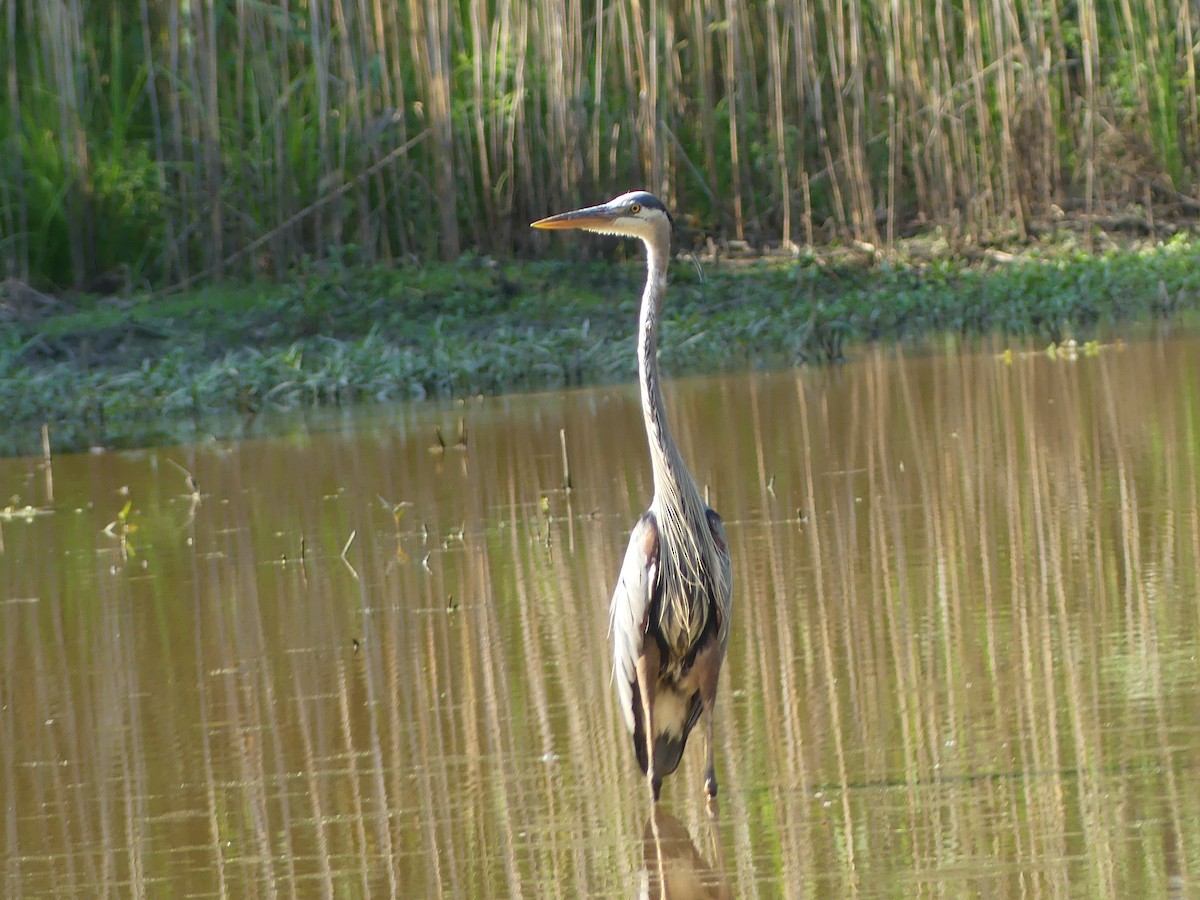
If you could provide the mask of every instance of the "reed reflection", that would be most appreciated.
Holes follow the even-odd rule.
[[[608,690],[607,598],[629,531],[651,486],[641,455],[610,452],[642,441],[636,393],[622,388],[361,416],[352,430],[300,431],[269,439],[54,459],[52,505],[39,460],[0,460],[0,481],[41,513],[0,520],[0,773],[3,894],[143,895],[191,891],[226,896],[628,896],[631,885],[670,882],[671,866],[647,866],[644,791]],[[882,352],[837,369],[672,384],[678,440],[695,450],[693,473],[726,517],[738,598],[716,735],[724,771],[720,815],[710,824],[702,807],[702,753],[688,755],[662,795],[689,838],[668,825],[668,856],[689,846],[730,893],[872,897],[931,893],[1111,897],[1194,893],[1200,857],[1195,797],[1200,791],[1200,489],[1200,377],[1200,344],[1180,341],[1127,347],[1073,362],[971,355],[908,359]],[[455,435],[464,418],[467,450],[430,453],[436,430]],[[129,502],[126,548],[105,528]]]

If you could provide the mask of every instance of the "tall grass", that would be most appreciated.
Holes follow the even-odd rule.
[[[1193,214],[1200,129],[1192,4],[1181,0],[1057,3],[1052,0],[871,0],[741,3],[736,0],[533,0],[529,3],[435,0],[318,0],[264,4],[233,0],[35,0],[0,2],[0,65],[7,95],[0,104],[0,276],[80,286],[113,270],[154,286],[251,273],[283,275],[297,258],[373,261],[532,249],[526,222],[554,208],[642,184],[668,197],[693,233],[785,245],[836,240],[890,241],[914,228],[941,226],[963,242],[1019,236],[1052,214],[1122,215],[1150,228],[1164,215]]]

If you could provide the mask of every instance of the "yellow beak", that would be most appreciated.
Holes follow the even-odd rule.
[[[597,228],[611,223],[618,216],[604,205],[599,205],[566,212],[541,219],[530,224],[533,228],[554,230],[588,228]]]

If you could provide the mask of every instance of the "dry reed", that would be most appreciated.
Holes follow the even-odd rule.
[[[1200,207],[1192,188],[1200,136],[1191,3],[1175,0],[1107,5],[1085,0],[1066,8],[1049,0],[787,3],[742,4],[733,0],[625,0],[588,8],[578,0],[517,3],[317,0],[295,5],[7,0],[3,10],[0,187],[0,276],[84,286],[127,265],[126,279],[163,285],[248,273],[285,274],[300,256],[369,262],[532,249],[525,223],[546,211],[641,184],[663,194],[687,215],[688,241],[707,235],[785,246],[839,239],[888,242],[914,228],[945,227],[956,241],[1020,235],[1063,210],[1092,218],[1118,211],[1141,228]]]

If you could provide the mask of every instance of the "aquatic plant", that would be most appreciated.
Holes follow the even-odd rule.
[[[336,291],[324,277],[279,288],[234,288],[113,305],[89,300],[51,317],[11,322],[0,334],[0,409],[5,410],[0,452],[37,452],[40,423],[53,422],[56,448],[153,439],[165,428],[188,430],[208,416],[367,401],[392,401],[633,380],[633,294],[638,276],[637,266],[618,267],[607,280],[597,275],[612,268],[544,263],[504,266],[504,278],[517,289],[498,291],[496,277],[471,262],[415,268],[347,270],[336,275]],[[676,265],[672,298],[663,314],[663,365],[678,375],[838,361],[863,341],[922,341],[945,333],[964,340],[996,335],[1039,348],[1074,337],[1081,342],[1131,322],[1193,314],[1200,296],[1200,242],[1179,240],[1100,255],[1042,253],[992,265],[916,260],[875,263],[807,259],[710,266],[702,282],[689,263]],[[288,314],[294,304],[309,311],[302,317]]]

